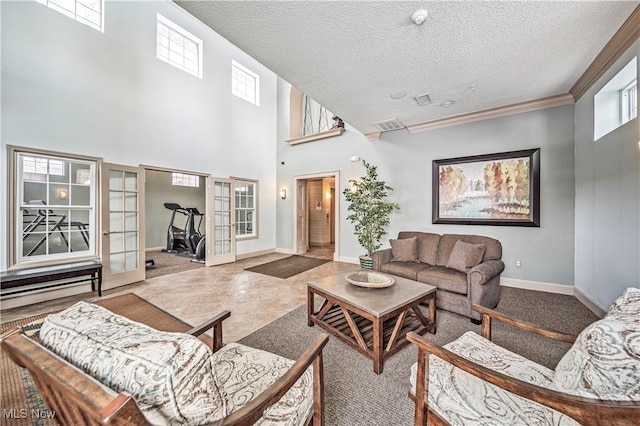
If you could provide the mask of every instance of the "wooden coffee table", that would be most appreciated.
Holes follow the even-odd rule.
[[[307,317],[309,326],[317,324],[331,334],[339,338],[359,352],[373,360],[373,371],[377,374],[382,373],[384,361],[407,344],[406,335],[410,330],[420,334],[427,331],[436,334],[436,314],[435,303],[436,287],[400,277],[393,276],[395,284],[386,288],[369,288],[359,287],[346,281],[346,273],[307,283]],[[428,301],[429,311],[428,320],[420,309],[419,305]],[[315,294],[324,299],[319,310],[315,310]]]

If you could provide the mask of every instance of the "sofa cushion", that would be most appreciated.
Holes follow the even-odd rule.
[[[477,265],[481,262],[486,246],[482,244],[473,244],[458,240],[455,244],[452,250],[446,265],[446,268],[454,269],[460,272],[468,273],[471,268]]]
[[[396,239],[391,239],[390,242],[392,253],[392,257],[391,261],[414,262],[418,260],[417,237],[410,237],[412,238]]]
[[[417,274],[422,271],[431,267],[432,266],[423,263],[409,262],[392,262],[381,265],[380,271],[405,278],[413,280],[417,280]]]
[[[557,365],[553,389],[579,396],[606,400],[629,401],[640,401],[640,289],[630,288],[620,298],[615,301],[607,315],[602,319],[592,324],[580,333],[575,343]]]
[[[437,257],[435,265],[440,266],[446,266],[447,263],[452,250],[458,240],[473,244],[481,244],[485,245],[485,251],[481,261],[483,262],[487,260],[500,260],[502,255],[502,247],[500,241],[489,237],[474,235],[452,234],[445,234],[441,236],[438,248]]]
[[[436,262],[437,252],[440,239],[440,235],[432,233],[411,231],[403,231],[398,233],[398,238],[400,239],[404,238],[417,237],[418,251],[418,261],[425,263],[435,266]]]
[[[217,381],[227,398],[227,405],[229,413],[237,411],[279,379],[295,362],[274,354],[235,343],[226,345],[211,356],[217,376]],[[312,367],[309,367],[300,379],[285,394],[278,402],[267,409],[256,425],[273,425],[284,426],[302,424],[313,407],[313,378]]]
[[[578,425],[574,420],[554,410],[506,391],[464,371],[437,357],[430,355],[429,363],[428,405],[438,414],[450,423],[456,425],[523,425],[527,424],[548,425]],[[538,386],[547,387],[551,384],[554,376],[553,371],[492,343],[473,332],[467,332],[459,338],[443,347],[467,359],[493,370]],[[412,366],[410,378],[411,387],[415,394],[417,363]]]
[[[211,351],[203,342],[187,334],[158,331],[148,326],[113,313],[102,307],[84,302],[79,302],[60,313],[49,315],[43,323],[39,337],[44,346],[104,384],[117,392],[126,392],[132,395],[141,411],[152,424],[182,424],[195,425],[213,422],[226,416],[227,412],[223,395],[219,391],[211,361]]]
[[[444,290],[455,293],[466,295],[468,291],[467,274],[448,268],[435,266],[418,272],[416,279],[421,282],[436,286],[440,290]]]

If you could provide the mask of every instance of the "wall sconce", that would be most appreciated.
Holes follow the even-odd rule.
[[[353,156],[349,158],[349,161],[352,162],[356,162],[360,161],[361,158],[358,156]]]
[[[327,200],[331,199],[331,192],[327,192],[325,195],[325,197]]]
[[[286,189],[282,189],[280,192],[281,199],[286,199]]]
[[[67,190],[61,189],[59,190],[58,191],[58,197],[63,200],[67,199],[68,194]]]
[[[350,192],[352,193],[356,193],[358,190],[358,183],[354,180],[350,180]]]

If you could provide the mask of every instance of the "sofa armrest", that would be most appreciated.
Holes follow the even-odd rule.
[[[576,335],[544,327],[524,321],[515,318],[485,307],[477,305],[472,305],[472,310],[482,314],[482,329],[481,333],[484,338],[491,341],[491,328],[492,318],[521,329],[525,331],[541,335],[548,338],[569,343],[574,343],[577,338]]]
[[[637,419],[640,412],[640,402],[608,401],[577,396],[559,392],[543,387],[529,383],[488,368],[462,357],[451,351],[413,332],[409,332],[406,339],[418,347],[418,367],[416,383],[414,425],[419,426],[426,424],[424,417],[430,409],[427,404],[428,380],[429,375],[427,357],[432,354],[460,369],[487,382],[524,398],[546,406],[562,413],[576,420],[583,425],[595,426],[608,425],[632,425],[637,424]]]
[[[392,253],[391,248],[387,248],[389,249],[385,249],[377,251],[372,254],[373,265],[373,269],[380,272],[381,265],[391,262],[392,257]]]
[[[223,320],[227,319],[231,315],[229,311],[226,310],[219,313],[210,319],[186,332],[186,333],[197,337],[204,333],[213,327],[213,336],[212,349],[214,353],[221,348],[223,343],[222,326]]]
[[[494,277],[498,275],[503,272],[505,268],[505,263],[501,260],[488,260],[484,262],[477,265],[471,269],[468,273],[469,280],[470,284],[475,285],[483,285],[490,281]]]

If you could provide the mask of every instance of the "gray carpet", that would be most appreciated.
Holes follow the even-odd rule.
[[[327,259],[323,259],[294,255],[282,259],[266,263],[245,269],[245,270],[275,277],[285,279],[321,265],[330,261]]]
[[[382,426],[409,425],[413,420],[413,405],[408,397],[410,366],[417,361],[417,350],[413,345],[409,345],[385,362],[382,375],[373,374],[371,360],[358,353],[336,338],[332,337],[323,352],[324,362],[325,400],[326,404],[325,413],[328,426],[378,425]],[[512,288],[503,288],[500,303],[497,310],[537,324],[576,334],[598,318],[574,297]],[[241,340],[242,344],[269,351],[296,360],[322,330],[318,327],[307,327],[306,322],[306,307],[302,306]],[[568,349],[570,345],[519,331],[513,327],[497,323],[493,327],[493,342],[552,369]],[[425,334],[427,338],[442,345],[455,339],[470,329],[480,333],[480,326],[473,325],[467,318],[438,309],[437,315],[438,327],[437,335]]]
[[[146,269],[145,279],[150,279],[156,277],[175,273],[198,268],[203,267],[204,263],[191,262],[191,257],[170,253],[164,253],[160,251],[150,251],[146,253],[146,259],[153,259],[155,264],[155,265]]]

